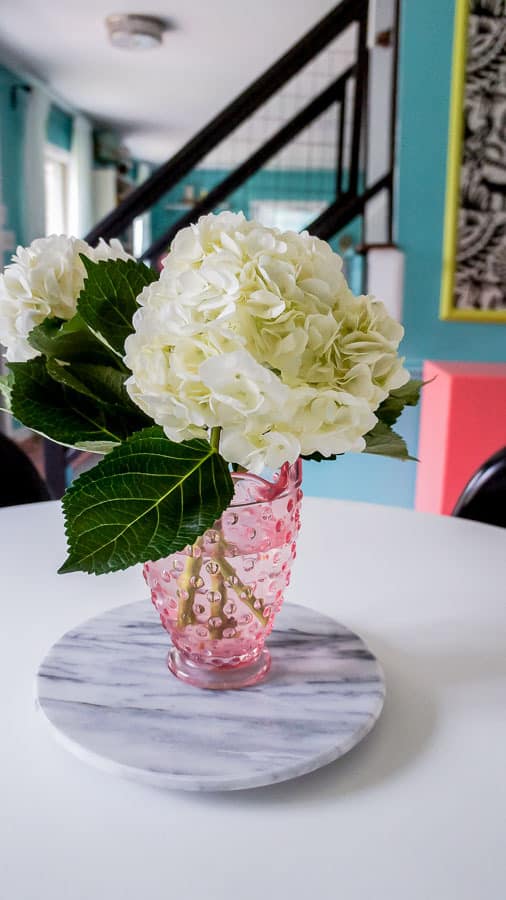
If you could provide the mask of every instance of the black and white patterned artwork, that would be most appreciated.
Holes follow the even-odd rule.
[[[487,311],[506,310],[506,0],[470,0],[470,12],[468,22],[468,45],[464,97],[464,126],[458,224],[456,266],[453,303],[456,308]]]

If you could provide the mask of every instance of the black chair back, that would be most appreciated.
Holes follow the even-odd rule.
[[[30,460],[17,444],[8,438],[0,432],[0,508],[14,505],[44,501],[51,499],[45,483]]]
[[[461,494],[453,511],[452,515],[506,528],[506,446],[488,459],[472,477]]]

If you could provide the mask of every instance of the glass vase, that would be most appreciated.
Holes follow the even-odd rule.
[[[301,486],[302,467],[300,459],[292,465],[285,464],[271,481],[249,473],[233,473],[235,490],[232,502],[220,519],[191,546],[164,559],[144,564],[144,576],[151,591],[152,601],[173,643],[167,662],[172,673],[182,680],[202,688],[221,689],[245,687],[259,682],[270,669],[270,654],[264,645],[283,602],[283,593],[290,580],[290,569],[296,554],[296,538],[300,528]]]

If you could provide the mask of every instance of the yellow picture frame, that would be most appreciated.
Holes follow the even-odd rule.
[[[468,45],[469,15],[469,0],[455,0],[455,15],[453,53],[447,160],[445,212],[442,267],[442,279],[440,313],[441,319],[473,322],[506,323],[506,310],[468,309],[459,308],[454,305],[454,295],[460,190],[461,169],[464,129],[464,117],[463,113]]]

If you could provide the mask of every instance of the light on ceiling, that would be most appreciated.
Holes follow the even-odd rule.
[[[164,33],[167,29],[167,23],[161,19],[149,16],[133,14],[116,14],[107,16],[106,23],[110,40],[113,46],[123,49],[141,50],[154,48],[162,43]]]

